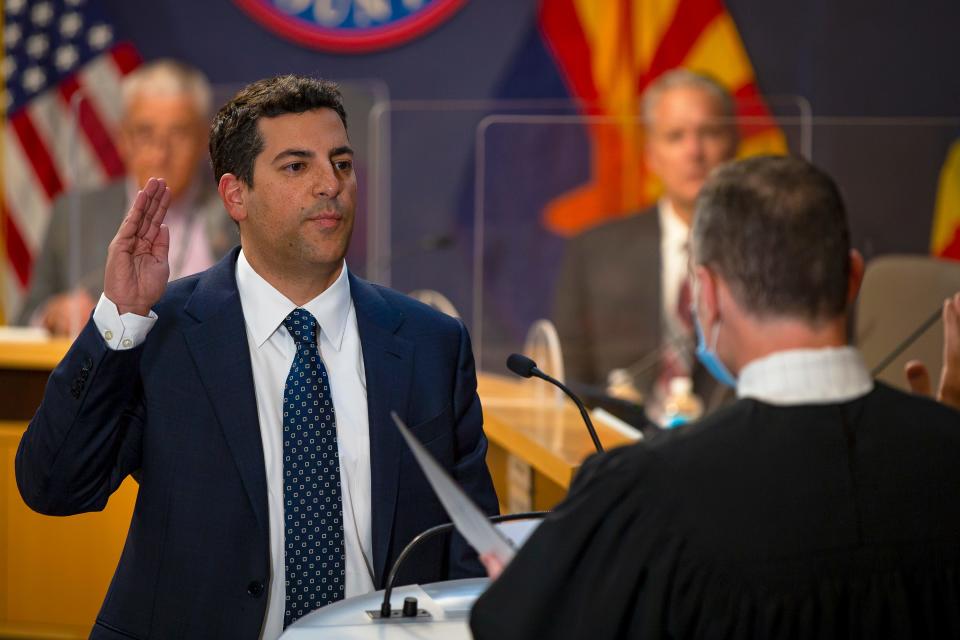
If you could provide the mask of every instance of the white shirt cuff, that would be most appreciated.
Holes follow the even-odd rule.
[[[111,350],[126,350],[135,348],[144,342],[147,335],[154,325],[158,317],[151,309],[147,318],[133,313],[127,313],[120,315],[117,306],[102,293],[93,314],[93,319],[101,336]]]

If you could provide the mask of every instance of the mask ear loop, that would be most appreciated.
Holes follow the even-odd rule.
[[[698,311],[699,287],[699,279],[694,279],[691,288],[691,300],[690,307],[692,314],[696,315]],[[721,328],[722,321],[719,317],[713,326],[711,338],[712,345],[708,347],[715,354],[718,345],[720,328]]]
[[[719,334],[721,326],[722,321],[718,318],[715,323],[713,328],[712,335],[712,345],[710,348],[712,352],[716,353],[719,338]]]

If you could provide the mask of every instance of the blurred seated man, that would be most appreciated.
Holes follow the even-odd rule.
[[[79,236],[70,235],[70,194],[60,197],[54,204],[52,216],[18,322],[39,325],[60,336],[84,326],[101,292],[107,248],[135,195],[151,176],[164,176],[172,192],[173,202],[166,217],[171,236],[170,259],[170,280],[207,269],[237,242],[236,231],[219,198],[214,183],[199,164],[206,152],[207,128],[211,104],[211,88],[201,72],[178,62],[162,59],[143,65],[123,79],[122,87],[123,113],[117,144],[129,175],[104,187],[79,194]],[[71,283],[71,260],[77,261],[79,281]]]
[[[630,368],[637,388],[646,395],[657,385],[662,390],[673,376],[694,376],[694,389],[710,404],[710,377],[694,370],[693,333],[685,307],[689,292],[684,291],[688,255],[687,243],[695,199],[711,169],[735,156],[738,144],[733,97],[714,79],[681,68],[661,75],[644,93],[641,112],[647,129],[645,156],[648,167],[663,183],[663,196],[655,206],[590,230],[568,242],[556,293],[554,315],[562,345],[567,379],[604,386],[612,369]]]
[[[846,344],[847,315],[862,278],[862,258],[850,248],[846,216],[839,192],[829,177],[801,159],[758,157],[722,167],[712,176],[699,198],[692,233],[691,280],[698,330],[698,356],[718,378],[736,384],[738,400],[698,423],[681,427],[647,444],[637,444],[591,458],[578,475],[567,498],[539,528],[474,607],[471,622],[477,640],[523,638],[859,638],[960,638],[960,412],[932,400],[896,390],[872,379],[856,349]]]

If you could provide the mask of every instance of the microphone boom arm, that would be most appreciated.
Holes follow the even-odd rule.
[[[377,612],[373,611],[367,612],[373,616],[389,620],[392,616],[392,606],[390,600],[395,579],[400,567],[411,552],[423,542],[436,536],[454,529],[455,525],[451,522],[434,526],[420,533],[404,547],[393,564],[385,582],[384,597],[378,616],[374,616]],[[549,511],[535,511],[501,515],[489,517],[490,522],[495,523],[526,519],[541,519],[548,515]]]
[[[587,427],[589,434],[597,452],[602,453],[604,450],[596,432],[595,428],[589,415],[585,407],[576,395],[562,383],[541,371],[538,367],[534,367],[531,374],[552,383],[562,390],[576,405]]]

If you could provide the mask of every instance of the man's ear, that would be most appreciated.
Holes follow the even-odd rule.
[[[697,265],[694,270],[699,286],[693,293],[697,296],[696,300],[700,321],[703,327],[713,326],[718,317],[718,281],[715,273],[703,265]]]
[[[239,223],[247,218],[246,201],[247,189],[245,184],[236,176],[230,173],[225,173],[220,179],[218,186],[218,191],[225,208],[230,216],[235,222]]]
[[[849,269],[847,297],[847,303],[848,307],[852,305],[856,299],[863,279],[865,269],[865,265],[863,257],[857,249],[851,249],[849,259],[850,265]]]

